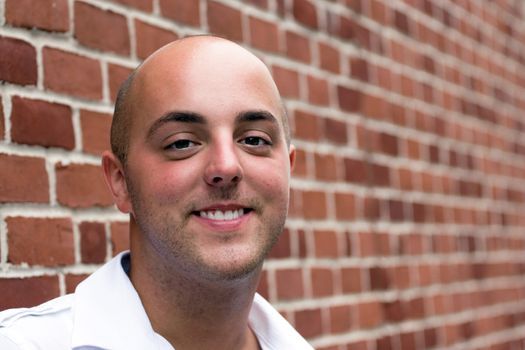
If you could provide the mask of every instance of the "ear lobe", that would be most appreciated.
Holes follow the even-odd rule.
[[[124,213],[131,213],[132,209],[125,176],[124,173],[123,167],[119,159],[110,151],[105,151],[102,155],[102,166],[106,183],[113,197],[114,202],[119,210]]]

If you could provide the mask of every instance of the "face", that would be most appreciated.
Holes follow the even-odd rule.
[[[237,279],[260,267],[266,254],[282,231],[288,207],[290,167],[294,157],[293,148],[288,147],[285,138],[280,100],[276,87],[262,63],[242,49],[232,44],[219,41],[203,47],[168,50],[145,63],[137,77],[133,90],[133,119],[127,163],[124,170],[129,204],[121,202],[120,208],[128,208],[131,213],[132,249],[139,249],[177,267],[181,271],[217,279]],[[133,237],[141,243],[133,248]]]

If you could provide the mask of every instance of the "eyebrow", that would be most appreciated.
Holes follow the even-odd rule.
[[[164,125],[171,122],[187,123],[192,124],[202,124],[200,125],[206,124],[206,119],[201,115],[197,113],[192,112],[180,111],[172,111],[165,114],[154,122],[151,126],[148,131],[148,138],[152,135],[160,128]]]
[[[236,124],[259,121],[268,121],[275,125],[279,124],[276,117],[268,111],[262,110],[251,110],[247,111],[240,112],[236,117]]]
[[[147,137],[150,137],[165,124],[173,122],[204,125],[207,124],[206,118],[198,113],[186,111],[172,111],[165,114],[155,121],[148,130]],[[270,112],[263,110],[247,110],[239,113],[235,119],[236,124],[246,123],[260,121],[268,121],[277,126],[279,124],[276,117]]]

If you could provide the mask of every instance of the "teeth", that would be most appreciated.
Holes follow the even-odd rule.
[[[226,221],[237,219],[244,214],[244,210],[243,209],[240,209],[236,210],[228,210],[224,212],[219,210],[209,211],[200,211],[199,214],[201,217],[213,220]]]

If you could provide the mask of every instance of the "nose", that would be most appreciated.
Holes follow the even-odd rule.
[[[212,146],[213,148],[209,154],[209,158],[204,175],[206,183],[215,187],[224,187],[239,183],[243,176],[243,172],[237,154],[236,154],[232,144],[224,144],[224,143],[218,146]]]

